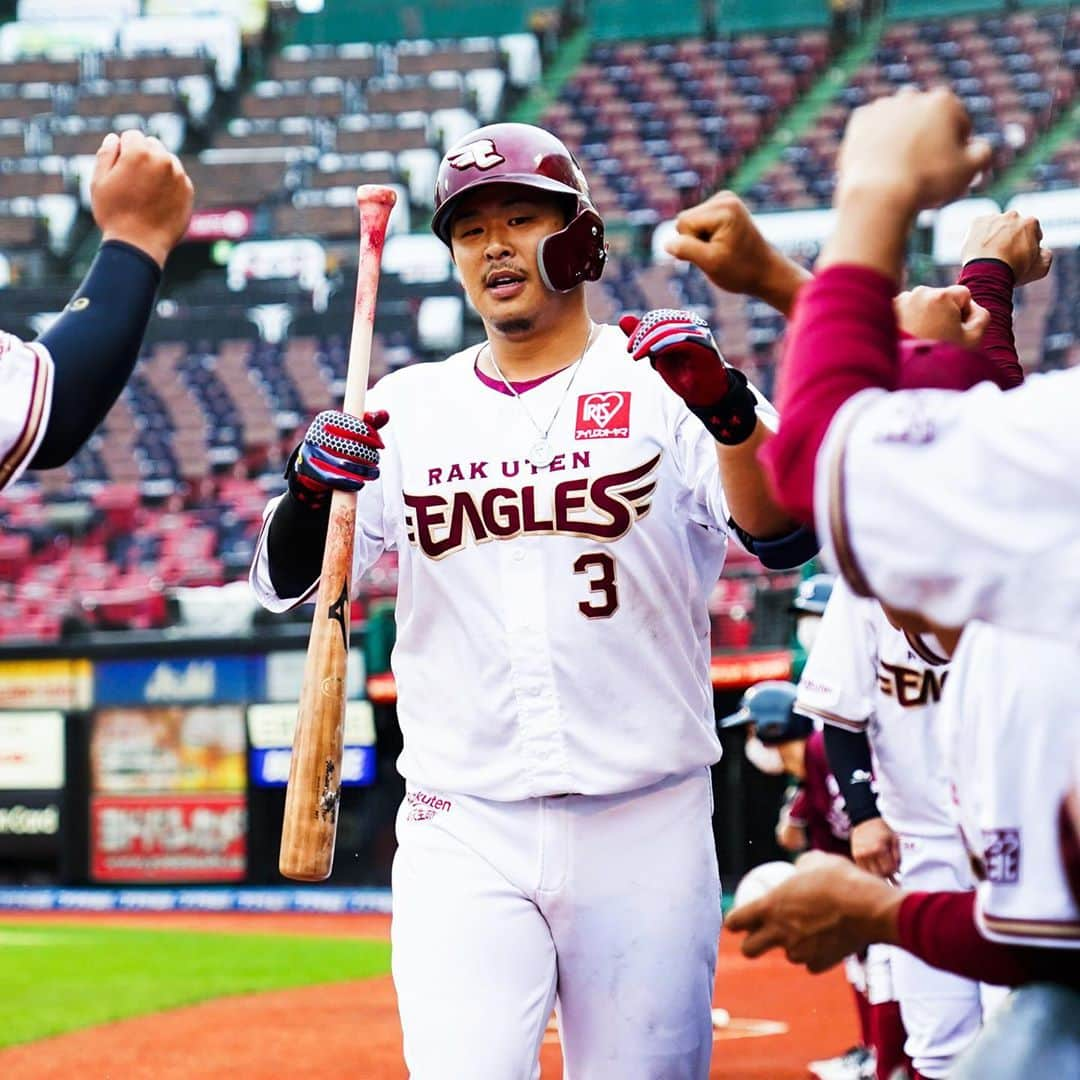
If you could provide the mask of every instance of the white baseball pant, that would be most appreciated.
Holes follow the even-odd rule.
[[[706,1080],[712,1049],[711,1004],[721,918],[719,878],[711,825],[711,781],[707,768],[631,793],[613,796],[564,795],[507,803],[409,788],[397,818],[398,849],[393,866],[392,966],[404,1036],[404,1055],[412,1080],[535,1080],[539,1075],[538,1052],[553,1005],[557,1013],[567,1080]]]
[[[999,989],[932,967],[903,950],[896,949],[893,956],[893,978],[907,1037],[905,1050],[919,1073],[930,1080],[948,1077],[956,1057],[975,1039],[983,1020],[983,998],[991,999]],[[904,889],[916,891],[967,891],[974,887],[967,856],[960,837],[917,837],[909,834],[901,837],[900,878]]]

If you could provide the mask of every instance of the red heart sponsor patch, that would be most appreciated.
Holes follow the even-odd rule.
[[[578,397],[575,439],[626,438],[629,434],[630,406],[630,392],[598,392]]]

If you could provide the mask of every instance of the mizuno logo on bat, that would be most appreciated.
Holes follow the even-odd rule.
[[[342,586],[339,596],[329,607],[327,613],[327,618],[338,622],[341,631],[344,648],[348,648],[348,637],[346,623],[346,614],[348,606],[348,580],[343,580]]]

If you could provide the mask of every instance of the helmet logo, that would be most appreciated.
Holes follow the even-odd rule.
[[[482,171],[490,169],[505,162],[505,158],[498,152],[493,141],[489,139],[479,139],[467,145],[447,158],[447,163],[452,167],[459,170],[474,168]]]

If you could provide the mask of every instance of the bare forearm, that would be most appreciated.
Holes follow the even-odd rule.
[[[768,304],[787,318],[791,316],[799,291],[803,285],[814,278],[812,273],[780,252],[774,249],[770,263],[762,277],[760,284],[751,294]]]
[[[826,243],[816,265],[818,275],[829,266],[840,264],[863,267],[877,271],[898,284],[902,279],[907,238],[915,216],[910,193],[899,187],[893,192],[875,186],[868,190],[849,188],[836,201],[838,216],[836,230]]]
[[[721,478],[731,517],[748,533],[762,539],[781,535],[796,528],[798,523],[776,503],[772,495],[764,468],[758,458],[758,451],[774,436],[760,421],[751,437],[737,446],[716,445]]]

